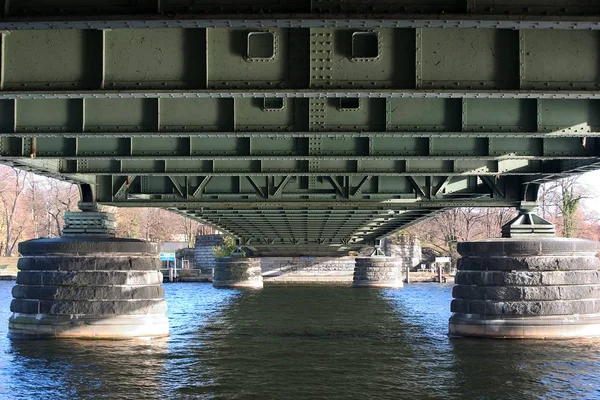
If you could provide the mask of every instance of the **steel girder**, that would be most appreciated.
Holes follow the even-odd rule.
[[[119,0],[89,2],[32,0],[18,3],[6,1],[0,24],[0,162],[74,182],[92,184],[99,202],[121,206],[160,206],[210,224],[238,237],[243,245],[259,250],[266,248],[305,254],[359,248],[445,208],[457,206],[518,206],[521,202],[534,200],[539,183],[598,168],[600,135],[599,8],[587,1],[550,2],[524,9],[521,1],[429,2],[425,5],[394,1],[343,2],[347,16],[337,15],[341,1],[264,2],[250,0],[234,4],[240,15],[227,15],[227,5],[180,0],[142,1],[135,10]]]

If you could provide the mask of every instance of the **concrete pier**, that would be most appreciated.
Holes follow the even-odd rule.
[[[597,242],[585,240],[538,236],[492,239],[473,242],[459,243],[458,250],[462,257],[459,261],[451,308],[453,314],[449,322],[449,335],[493,338],[513,338],[562,339],[600,336],[600,260],[595,256],[599,249]]]
[[[213,235],[200,235],[196,236],[195,245],[195,268],[199,268],[203,274],[212,274],[216,263],[213,249],[214,247],[223,245],[223,235],[215,234]]]
[[[353,287],[399,288],[403,287],[402,274],[402,259],[393,257],[374,256],[372,257],[359,257],[355,259],[355,264],[353,282]]]
[[[263,288],[263,283],[261,267],[259,258],[233,257],[216,258],[213,280],[213,286],[216,288],[251,288],[256,289]]]
[[[9,320],[9,336],[13,338],[54,338],[109,339],[146,338],[169,336],[169,331],[161,272],[157,254],[159,249],[157,244],[138,240],[83,236],[30,240],[19,244],[19,251],[22,255],[18,265],[17,285],[13,288],[12,315]]]

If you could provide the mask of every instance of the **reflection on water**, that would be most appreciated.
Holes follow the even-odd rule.
[[[0,324],[0,398],[99,398],[300,399],[317,398],[340,399],[401,399],[454,398],[459,399],[600,398],[600,342],[588,340],[567,342],[547,341],[534,342],[449,339],[446,334],[452,286],[432,284],[410,285],[401,290],[378,290],[335,287],[268,287],[261,291],[217,290],[206,284],[166,284],[172,335],[168,340],[145,342],[67,341],[11,341],[6,338],[7,322]],[[11,282],[0,282],[0,319],[8,321]]]

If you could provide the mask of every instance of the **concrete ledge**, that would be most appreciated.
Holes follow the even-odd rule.
[[[118,257],[109,255],[95,256],[55,256],[41,255],[19,258],[18,266],[19,270],[32,271],[103,271],[126,270],[149,270],[156,271],[161,268],[161,262],[157,257],[127,256]]]
[[[99,286],[122,285],[157,285],[161,284],[163,278],[161,273],[156,271],[84,271],[80,272],[72,271],[47,271],[43,272],[31,271],[20,271],[17,276],[17,284],[22,285],[48,285],[52,286],[61,285],[90,285]]]
[[[226,281],[217,281],[213,280],[213,287],[218,288],[233,288],[256,289],[260,289],[264,287],[263,280],[251,280],[253,281],[248,280],[240,282],[232,280]]]
[[[156,255],[160,250],[158,243],[142,241],[133,239],[111,238],[48,238],[31,240],[19,243],[19,251],[22,255],[49,254],[71,254],[108,253],[107,256],[114,256],[114,253],[135,253]]]
[[[90,301],[80,300],[82,301],[55,300],[13,299],[10,308],[11,312],[27,314],[70,315],[123,315],[154,314],[165,313],[167,309],[165,300],[136,300],[108,301],[98,300]]]
[[[515,239],[510,238],[504,239],[490,239],[472,242],[464,242],[458,243],[457,249],[460,254],[464,256],[471,256],[484,255],[488,257],[499,256],[512,256],[517,257],[521,256],[564,255],[583,255],[575,253],[588,253],[592,255],[596,254],[600,249],[599,244],[594,241],[579,239],[572,239],[552,237],[527,237],[523,238]]]
[[[483,271],[498,271],[505,272],[526,270],[527,271],[553,271],[560,270],[564,271],[573,270],[600,270],[600,261],[597,257],[583,256],[540,256],[518,257],[488,257],[483,255],[481,256],[472,256],[460,258],[457,264],[458,270]]]
[[[156,338],[169,336],[169,327],[168,320],[164,313],[139,315],[95,316],[85,316],[71,315],[67,316],[45,315],[35,315],[15,313],[9,318],[9,337],[13,339],[39,339],[62,338],[91,339],[107,339]]]
[[[15,285],[12,290],[12,294],[15,299],[59,300],[145,300],[164,299],[164,288],[156,285],[146,286],[56,286],[37,285],[35,286],[23,285]]]
[[[592,299],[570,300],[536,301],[514,301],[470,300],[454,299],[451,303],[451,311],[455,313],[474,314],[502,316],[520,316],[527,317],[532,316],[565,315],[594,314],[600,313],[600,300]]]
[[[386,288],[395,289],[403,287],[403,281],[400,279],[396,280],[382,281],[367,281],[369,282],[361,281],[354,281],[352,285],[355,288]]]
[[[600,299],[600,285],[571,285],[549,286],[480,286],[458,285],[453,288],[453,297],[457,299],[488,300],[506,300],[510,301],[521,300],[570,300],[595,298]]]
[[[519,317],[513,318],[505,317],[500,319],[487,316],[472,314],[454,314],[449,321],[449,336],[472,337],[502,339],[566,339],[600,337],[600,315],[535,317]]]
[[[582,271],[520,271],[510,272],[488,271],[461,271],[457,272],[455,279],[456,284],[461,285],[494,286],[532,286],[555,285],[579,285],[600,284],[600,272],[593,270],[584,270]]]

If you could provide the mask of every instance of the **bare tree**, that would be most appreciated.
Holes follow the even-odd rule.
[[[26,185],[25,184],[28,172],[12,168],[3,175],[2,180],[4,185],[0,191],[0,201],[2,204],[3,215],[5,224],[5,239],[4,256],[11,256],[25,228],[23,224],[17,224],[16,220],[19,201]]]
[[[578,182],[579,175],[561,179],[548,184],[544,185],[540,194],[540,202],[541,216],[557,225],[557,231],[565,237],[574,237],[578,232],[578,209],[581,202],[585,197],[586,188]]]

